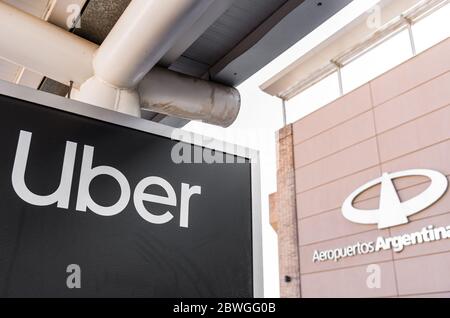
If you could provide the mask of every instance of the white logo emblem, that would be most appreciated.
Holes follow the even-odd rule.
[[[440,199],[447,189],[448,185],[448,181],[446,177],[440,173],[432,170],[418,169],[392,173],[384,173],[382,177],[369,182],[356,190],[346,199],[342,207],[343,216],[352,222],[364,224],[378,224],[378,228],[381,229],[403,224],[408,223],[408,217],[425,209]],[[417,196],[404,202],[400,201],[392,180],[408,176],[424,176],[429,178],[431,182],[430,186],[423,192]],[[366,210],[356,209],[353,205],[355,198],[364,192],[377,184],[381,184],[379,209],[373,210]]]

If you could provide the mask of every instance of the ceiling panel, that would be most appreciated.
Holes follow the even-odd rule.
[[[290,0],[273,15],[269,18],[247,37],[244,39],[219,62],[212,66],[209,72],[213,80],[232,86],[237,86],[261,69],[296,43],[313,31],[323,23],[351,2],[353,0],[297,0],[299,1]]]
[[[255,29],[275,11],[288,1],[284,0],[240,0],[234,2],[230,9],[229,9],[183,54],[184,60],[176,64],[178,68],[183,67],[179,64],[198,64],[211,66],[238,44],[241,40]]]

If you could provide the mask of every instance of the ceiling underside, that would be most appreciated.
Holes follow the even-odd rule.
[[[352,1],[350,0],[235,0],[230,9],[222,16],[170,67],[174,70],[196,76],[204,76],[218,82],[233,86],[239,85],[324,22]]]
[[[169,69],[189,75],[233,86],[237,86],[254,74],[349,3],[351,0],[218,0],[231,2],[219,17],[205,28],[204,32],[195,37],[184,52],[172,62],[161,64]],[[102,43],[131,0],[72,0],[71,3],[77,2],[81,8],[81,27],[67,30],[98,44]],[[45,11],[53,0],[1,0],[44,19]],[[63,96],[67,94],[68,87],[50,79],[41,77],[39,89]],[[66,28],[63,24],[65,17],[50,14],[47,21]],[[145,112],[145,118],[160,121],[167,117]],[[9,66],[3,61],[0,65],[0,77]],[[181,126],[187,122],[171,120],[167,124]],[[36,82],[36,77],[22,71],[21,77],[29,76]],[[63,4],[65,0],[59,0],[55,3]],[[65,15],[64,8],[58,8]]]

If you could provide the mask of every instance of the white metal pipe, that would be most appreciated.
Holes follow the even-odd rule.
[[[412,54],[415,56],[417,55],[417,51],[416,48],[414,35],[412,26],[412,22],[408,19],[407,20],[407,26],[409,37],[411,49]]]
[[[164,114],[192,120],[200,120],[206,123],[227,127],[233,123],[239,114],[241,100],[239,92],[234,88],[211,82],[194,78],[161,68],[155,67],[141,82],[138,87],[140,98],[140,103],[142,108]]]
[[[344,94],[343,80],[342,73],[342,65],[335,63],[337,70],[338,82],[339,88],[339,92],[340,96],[343,96]]]
[[[214,0],[133,0],[124,12],[95,55],[93,63],[95,74],[106,82],[120,88],[134,88],[146,74],[152,69],[183,33],[184,30],[192,26],[201,16]]]
[[[163,114],[193,120],[201,120],[208,123],[226,127],[230,125],[237,117],[240,106],[240,95],[236,89],[218,84],[189,77],[161,68],[153,68],[145,77],[139,85],[138,90],[120,88],[113,84],[106,82],[100,77],[94,74],[92,64],[94,53],[98,46],[49,23],[22,12],[12,7],[0,2],[0,56],[10,61],[42,74],[55,80],[67,84],[72,80],[76,89],[72,93],[71,98],[91,104],[136,116],[139,116],[141,107]],[[127,67],[126,61],[119,59],[112,67]]]
[[[287,124],[287,116],[286,105],[286,101],[283,99],[281,99],[282,105],[282,112],[283,122],[283,126],[284,128]]]
[[[75,86],[79,86],[85,81],[93,75],[92,60],[94,54],[98,46],[92,43],[38,18],[23,12],[0,1],[0,56],[5,59],[34,71],[45,75],[59,82],[68,84],[72,80]]]
[[[80,90],[73,90],[71,94],[71,98],[82,102],[116,111],[137,117],[141,117],[140,105],[138,92],[134,89],[119,89],[104,82],[96,76],[94,76],[81,85]]]

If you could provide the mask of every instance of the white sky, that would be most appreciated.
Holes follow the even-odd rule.
[[[264,277],[265,297],[279,297],[278,252],[276,234],[269,224],[268,194],[276,192],[276,153],[275,134],[282,126],[282,113],[280,100],[266,94],[259,89],[260,85],[336,32],[348,23],[373,7],[380,0],[354,0],[354,1],[249,79],[238,87],[242,98],[242,104],[240,113],[235,123],[230,127],[226,129],[197,122],[190,122],[184,129],[207,136],[259,150],[261,159],[261,193],[262,201]],[[363,58],[354,62],[343,70],[345,92],[352,90],[412,55],[410,51],[404,49],[404,40],[409,45],[409,38],[401,33],[397,38],[385,46],[375,50]],[[288,123],[297,120],[338,97],[337,77],[334,75],[290,101],[287,105]],[[419,52],[442,39],[449,36],[450,24],[450,4],[444,9],[437,13],[439,19],[429,19],[415,28],[418,40],[416,45]],[[370,70],[366,67],[360,67],[370,62],[373,66]],[[379,66],[376,61],[389,61]]]

